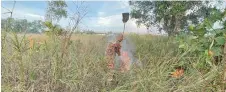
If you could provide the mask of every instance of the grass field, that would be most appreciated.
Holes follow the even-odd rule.
[[[8,38],[2,41],[2,91],[6,92],[19,91],[33,91],[37,92],[44,91],[57,91],[61,92],[66,91],[80,91],[97,90],[101,89],[103,85],[102,80],[104,80],[104,66],[103,68],[104,60],[104,53],[106,45],[105,40],[103,40],[103,36],[95,35],[73,35],[72,38],[73,39],[67,51],[67,55],[63,58],[61,58],[61,44],[63,40],[57,38],[53,39],[48,38],[43,35],[32,35],[33,39],[44,39],[47,41],[42,44],[35,43],[39,41],[34,41],[34,45],[33,48],[29,48],[29,40],[21,41],[22,37],[23,36],[19,35],[17,40],[11,34],[8,34]],[[22,44],[17,44],[16,45],[17,41],[20,43]],[[24,39],[28,38],[29,36]]]
[[[143,69],[140,70],[137,75],[137,79],[140,79],[141,82],[139,83],[140,87],[139,86],[140,90],[145,91],[153,90],[156,92],[211,92],[221,92],[222,83],[221,78],[222,80],[223,68],[223,64],[221,64],[217,66],[203,66],[202,63],[206,61],[203,57],[203,55],[196,55],[196,56],[186,51],[182,53],[179,50],[174,38],[170,38],[161,36],[156,36],[146,35],[142,36],[132,35],[131,37],[136,45],[137,48],[136,55],[142,61],[143,65]],[[177,67],[178,66],[182,66],[185,70],[183,76],[178,78],[171,78],[170,73],[175,71],[175,67]],[[194,49],[191,46],[190,49]]]
[[[199,62],[203,62],[202,55],[190,58],[186,52],[182,53],[179,53],[177,44],[173,40],[173,38],[159,36],[145,35],[139,36],[141,35],[130,34],[130,37],[136,46],[136,58],[142,62],[143,67],[134,67],[127,73],[116,73],[116,78],[114,83],[110,85],[106,84],[107,76],[107,71],[106,62],[104,58],[104,52],[106,48],[106,37],[101,35],[73,35],[71,43],[66,51],[67,53],[63,58],[61,57],[62,39],[58,38],[49,38],[43,35],[29,34],[24,38],[27,40],[22,40],[23,36],[20,34],[16,36],[8,32],[6,39],[3,32],[2,41],[2,91],[5,92],[19,91],[38,92],[98,92],[104,92],[108,91],[115,92],[151,92],[149,91],[159,92],[220,92],[220,81],[222,66],[214,67],[210,67],[208,71],[202,71],[198,66]],[[183,76],[179,78],[172,78],[169,74],[175,70],[174,67],[182,63],[186,69]],[[29,35],[34,39],[34,43],[30,49],[31,40],[29,40]],[[36,43],[41,41],[41,43]]]

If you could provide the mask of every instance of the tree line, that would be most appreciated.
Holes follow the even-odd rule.
[[[44,23],[40,20],[29,21],[26,19],[17,19],[11,18],[7,18],[5,19],[1,19],[1,29],[6,31],[9,30],[13,31],[14,32],[20,33],[24,32],[33,33],[39,33],[43,31],[45,27],[43,24]],[[7,22],[11,21],[10,22],[10,23]]]
[[[203,20],[207,18],[211,15],[210,14],[214,12],[218,15],[222,13],[220,9],[217,8],[217,7],[210,4],[212,2],[208,1],[160,1],[129,1],[129,5],[130,5],[132,9],[131,14],[131,18],[137,19],[136,23],[138,26],[142,24],[149,28],[152,26],[156,26],[159,28],[159,32],[164,30],[170,36],[178,34],[180,32],[188,32],[189,25],[196,25],[205,21]],[[215,1],[219,4],[223,4],[221,3],[225,1]]]

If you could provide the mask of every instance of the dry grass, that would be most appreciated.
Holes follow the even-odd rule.
[[[82,42],[86,42],[91,41],[96,39],[97,40],[106,40],[102,38],[105,36],[101,35],[96,35],[82,34],[73,34],[71,38],[71,40],[76,41],[77,40],[81,40]],[[26,37],[30,38],[28,37],[30,37],[37,41],[39,41],[43,42],[49,39],[50,39],[50,37],[46,35],[42,34],[26,34]],[[18,34],[19,37],[23,37],[25,35],[23,34]],[[95,39],[90,39],[93,38]]]
[[[18,37],[9,33],[5,40],[3,35],[2,38],[2,91],[7,92],[17,91],[40,92],[104,92],[108,91],[117,92],[147,92],[151,91],[158,92],[185,92],[212,92],[210,91],[219,92],[220,90],[220,76],[222,68],[221,66],[215,67],[211,67],[207,72],[203,73],[197,68],[198,62],[202,62],[204,61],[200,55],[194,58],[186,58],[182,55],[186,53],[179,53],[176,44],[174,44],[172,40],[162,36],[155,37],[147,35],[140,36],[138,35],[132,35],[130,36],[136,45],[136,56],[142,63],[142,68],[136,67],[132,64],[133,68],[127,73],[123,73],[115,72],[115,80],[110,84],[106,84],[107,80],[107,63],[104,58],[104,54],[106,47],[106,36],[94,35],[73,35],[71,43],[66,51],[67,55],[63,58],[59,57],[62,53],[61,49],[62,39],[58,38],[49,38],[42,35],[32,35],[36,40],[44,39],[46,40],[44,44],[38,44],[35,40],[33,48],[29,48],[29,40],[22,40],[22,36]],[[174,66],[182,62],[186,64],[186,69],[182,77],[178,78],[171,78],[170,73],[174,71]]]
[[[29,40],[22,40],[22,36],[17,37],[9,33],[5,41],[2,45],[2,91],[6,92],[10,91],[33,91],[37,92],[44,91],[57,91],[61,92],[64,91],[68,92],[75,91],[98,91],[101,89],[105,89],[103,81],[105,77],[105,64],[104,60],[105,40],[104,36],[96,35],[73,35],[72,38],[73,39],[67,51],[68,53],[64,58],[60,58],[61,50],[61,46],[62,39],[57,38],[51,39],[45,36],[41,35],[31,35],[33,39],[42,40],[46,40],[44,44],[39,44],[35,42],[34,47],[29,49]],[[20,44],[15,44],[14,42],[22,43]],[[29,33],[26,37],[30,37]]]

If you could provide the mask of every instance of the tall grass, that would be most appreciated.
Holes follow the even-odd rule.
[[[40,37],[34,38],[34,44],[30,49],[29,46],[30,41],[26,35],[23,41],[23,36],[18,36],[18,34],[6,33],[2,32],[2,35],[9,34],[5,39],[3,35],[2,37],[2,91],[7,92],[18,91],[41,92],[39,91],[56,92],[104,92],[108,91],[115,92],[148,92],[152,91],[157,92],[167,92],[171,91],[180,92],[185,91],[200,92],[220,91],[219,80],[220,82],[221,66],[215,67],[211,67],[209,71],[204,73],[202,72],[196,67],[198,63],[203,61],[202,57],[197,56],[192,58],[184,57],[184,53],[179,53],[176,43],[173,43],[173,39],[159,36],[155,37],[150,35],[146,35],[142,36],[138,35],[130,35],[130,37],[136,45],[136,56],[142,64],[142,67],[136,67],[135,64],[128,73],[123,73],[115,72],[115,79],[111,84],[107,84],[107,71],[108,73],[106,62],[104,58],[104,52],[106,47],[107,39],[105,36],[95,35],[73,35],[71,44],[70,44],[65,57],[61,58],[62,50],[62,39],[58,37],[50,38],[46,37],[41,43],[37,43]],[[185,74],[179,79],[170,77],[170,72],[175,71],[174,67],[181,63],[186,66]]]
[[[77,35],[74,35],[73,39],[69,47],[66,52],[68,52],[64,58],[60,58],[62,45],[61,44],[63,40],[57,37],[53,38],[47,38],[42,44],[38,43],[37,39],[34,39],[34,44],[32,48],[29,48],[29,42],[27,35],[23,41],[22,37],[17,35],[18,34],[13,35],[9,32],[7,37],[2,45],[2,91],[6,92],[19,91],[33,91],[37,92],[42,91],[53,91],[62,92],[67,91],[65,92],[72,91],[98,91],[105,88],[103,82],[105,77],[104,64],[105,64],[104,59],[104,54],[106,42],[105,41],[105,37],[96,35],[84,35],[80,38],[75,39]],[[17,45],[17,42],[22,43]]]
[[[190,55],[189,51],[182,52],[184,53],[179,52],[177,43],[176,43],[174,38],[171,38],[160,36],[142,35],[144,36],[131,35],[131,37],[135,43],[137,47],[137,51],[136,56],[141,60],[143,64],[143,68],[139,70],[138,74],[136,74],[138,81],[140,81],[139,88],[143,91],[148,91],[152,90],[156,92],[167,92],[171,91],[178,92],[185,92],[183,91],[190,92],[221,92],[221,77],[223,73],[222,72],[222,65],[210,67],[211,66],[202,66],[202,68],[200,68],[200,62],[205,62],[205,59],[203,59],[203,55],[193,56],[195,55]],[[185,71],[184,75],[180,78],[173,78],[170,76],[170,72],[174,72],[176,66],[182,66],[185,70]],[[203,72],[203,69],[208,69],[208,71]],[[190,49],[194,49],[191,46]]]

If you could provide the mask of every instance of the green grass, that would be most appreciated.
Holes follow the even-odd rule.
[[[205,62],[204,58],[203,60],[203,55],[195,56],[191,55],[191,53],[187,53],[190,51],[185,51],[184,53],[180,53],[178,49],[178,45],[175,43],[175,39],[166,37],[160,36],[142,35],[144,36],[131,35],[132,38],[135,43],[137,48],[137,52],[136,55],[143,63],[143,69],[140,70],[137,75],[141,82],[142,80],[144,81],[140,83],[140,89],[153,90],[156,92],[167,92],[171,91],[180,92],[186,91],[187,92],[219,92],[221,91],[222,70],[222,65],[210,67],[211,66],[200,66],[201,62]],[[185,68],[185,72],[184,74],[181,78],[177,79],[169,77],[169,73],[174,71],[176,66],[181,66]],[[206,69],[208,69],[208,71],[202,71]]]
[[[186,53],[179,53],[177,45],[172,38],[158,36],[144,35],[129,35],[136,46],[136,56],[142,63],[143,67],[133,67],[129,73],[115,73],[116,79],[111,85],[106,84],[107,74],[106,62],[104,58],[104,52],[106,48],[106,37],[98,35],[73,35],[74,39],[66,51],[68,53],[61,59],[63,39],[57,38],[47,39],[41,44],[36,43],[32,49],[28,49],[29,45],[29,40],[22,40],[23,35],[18,37],[6,32],[7,36],[4,40],[5,33],[3,31],[2,33],[2,92],[23,91],[33,91],[38,92],[42,91],[55,92],[98,92],[96,91],[104,92],[108,91],[117,92],[148,92],[152,91],[157,92],[167,92],[171,91],[180,92],[186,91],[187,92],[211,92],[211,90],[215,92],[220,91],[221,66],[214,67],[210,67],[208,71],[202,72],[201,69],[197,68],[199,62],[203,62],[204,61],[201,55],[196,57],[189,58],[188,55],[184,56]],[[175,71],[174,67],[180,64],[187,68],[186,69],[184,76],[178,79],[170,77],[170,72]],[[25,39],[27,39],[26,35]]]

